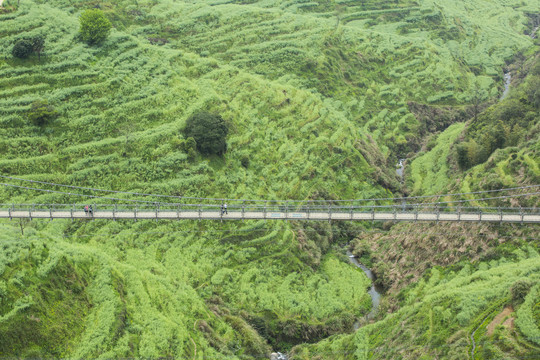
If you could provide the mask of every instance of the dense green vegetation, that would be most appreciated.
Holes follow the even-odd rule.
[[[79,17],[80,25],[79,34],[82,40],[91,45],[99,44],[103,42],[107,37],[112,26],[108,18],[104,15],[102,11],[98,9],[88,9],[83,12]]]
[[[391,197],[405,191],[419,194],[486,189],[539,183],[537,44],[530,36],[532,15],[540,11],[536,0],[285,1],[59,0],[6,0],[0,16],[0,174],[71,185],[176,196],[311,200]],[[293,351],[300,358],[464,358],[471,352],[470,335],[476,339],[475,358],[534,356],[538,350],[539,308],[538,228],[459,227],[438,249],[437,235],[410,225],[382,226],[380,238],[365,231],[371,224],[285,223],[264,222],[46,221],[0,221],[0,357],[151,358],[258,358],[304,343]],[[370,312],[369,279],[342,256],[344,245],[356,237],[356,252],[373,265],[390,294],[377,321],[352,334],[354,323]],[[65,194],[1,187],[0,203],[76,203],[112,201]],[[520,67],[510,97],[493,106],[502,86],[502,68],[511,62]],[[515,326],[498,325],[490,335],[481,325],[491,321],[507,305],[512,305]],[[103,14],[100,39],[86,38],[82,14]],[[407,168],[407,187],[403,189],[395,173],[396,158],[421,150]],[[210,131],[189,132],[189,124],[202,115],[223,125],[217,135]],[[16,45],[30,39],[43,39],[26,48],[29,56],[17,56]],[[536,206],[539,197],[524,197],[518,204]],[[101,196],[105,193],[79,190],[79,194]],[[421,250],[413,244],[429,244],[433,251]],[[400,231],[409,233],[405,239],[395,239]],[[487,150],[471,151],[475,143]],[[501,235],[514,239],[504,244]],[[134,200],[125,193],[114,196]]]
[[[407,359],[430,358],[461,359],[470,356],[472,348],[470,336],[474,336],[475,342],[474,358],[497,359],[521,359],[525,353],[533,358],[540,355],[537,339],[539,319],[533,315],[533,307],[537,305],[539,299],[534,289],[530,291],[524,303],[503,320],[515,319],[517,329],[512,325],[493,324],[493,320],[510,302],[510,290],[513,284],[524,279],[537,283],[539,279],[539,256],[537,251],[526,246],[523,250],[516,250],[510,257],[479,263],[473,266],[467,264],[455,269],[445,270],[435,268],[430,271],[414,286],[408,288],[400,294],[401,308],[378,322],[364,326],[354,334],[329,339],[312,346],[303,346],[295,349],[293,358],[306,359],[315,357],[341,359],[353,358],[352,353],[356,359],[379,358]],[[489,324],[496,325],[494,331],[488,334]],[[524,334],[531,342],[526,342],[518,333]]]

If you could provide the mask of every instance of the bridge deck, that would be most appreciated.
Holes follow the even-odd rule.
[[[106,210],[95,211],[93,215],[86,214],[84,211],[74,210],[13,210],[0,210],[0,218],[60,219],[160,219],[177,220],[190,219],[229,220],[258,220],[262,219],[275,220],[317,220],[366,221],[446,221],[524,223],[540,223],[540,214],[525,213],[521,214],[485,213],[416,212],[331,212],[311,212],[307,211],[301,212],[249,211],[229,211],[228,214],[221,215],[220,211],[203,211],[143,210],[122,211]]]

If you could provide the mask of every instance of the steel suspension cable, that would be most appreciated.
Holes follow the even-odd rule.
[[[253,199],[212,198],[181,196],[133,192],[103,189],[70,185],[34,180],[2,175],[0,175],[0,178],[40,184],[45,185],[64,187],[82,190],[87,190],[99,192],[105,192],[130,195],[168,198],[197,200],[218,201],[234,201],[257,202],[263,202],[267,201],[274,202],[284,202],[288,201],[293,203],[307,201],[305,200],[275,200]],[[307,200],[310,202],[351,202],[355,201],[359,202],[378,201],[386,201],[407,200],[427,198],[472,195],[508,191],[512,191],[540,187],[540,185],[530,185],[518,187],[497,189],[471,192],[425,195],[409,197],[380,198],[358,199],[330,200]]]

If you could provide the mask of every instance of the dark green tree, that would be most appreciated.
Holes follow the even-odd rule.
[[[469,151],[468,144],[466,143],[462,143],[458,145],[457,145],[456,149],[457,155],[457,160],[458,164],[462,170],[465,170],[471,167],[471,160],[469,157]]]
[[[40,60],[40,56],[44,48],[45,44],[45,38],[42,34],[35,36],[30,40],[32,45],[33,52],[37,53],[38,55],[38,60]]]
[[[523,302],[525,298],[533,284],[529,280],[521,279],[522,280],[517,280],[512,286],[510,290],[512,298],[514,304],[517,305]]]
[[[33,47],[32,42],[26,39],[22,39],[18,41],[17,41],[14,46],[12,50],[12,55],[15,57],[22,59],[26,58],[31,55],[33,51]]]
[[[111,23],[102,11],[98,9],[88,9],[81,14],[79,19],[80,23],[80,28],[79,33],[82,40],[90,45],[98,44],[104,41],[107,37],[112,26]]]
[[[49,105],[47,100],[39,100],[33,102],[30,110],[28,114],[28,118],[36,125],[41,127],[48,123],[52,119],[57,116],[57,113],[53,106]]]
[[[195,140],[197,148],[202,154],[223,154],[226,150],[226,137],[228,133],[228,127],[226,123],[220,115],[208,113],[209,112],[200,112],[193,115],[186,121],[186,125],[183,131],[186,138],[192,137]]]

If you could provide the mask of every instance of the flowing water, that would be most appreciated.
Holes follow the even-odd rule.
[[[503,100],[508,94],[510,87],[511,80],[511,76],[510,72],[506,72],[504,75],[504,90],[501,96],[500,100]]]
[[[380,303],[382,289],[374,284],[375,277],[372,271],[358,261],[352,253],[348,250],[346,252],[350,262],[356,266],[362,269],[366,275],[372,282],[371,288],[368,292],[371,298],[372,303],[372,307],[371,311],[367,315],[367,319],[369,320],[373,319],[377,312],[378,307]],[[360,327],[360,323],[358,320],[354,325],[354,330],[356,330]]]

